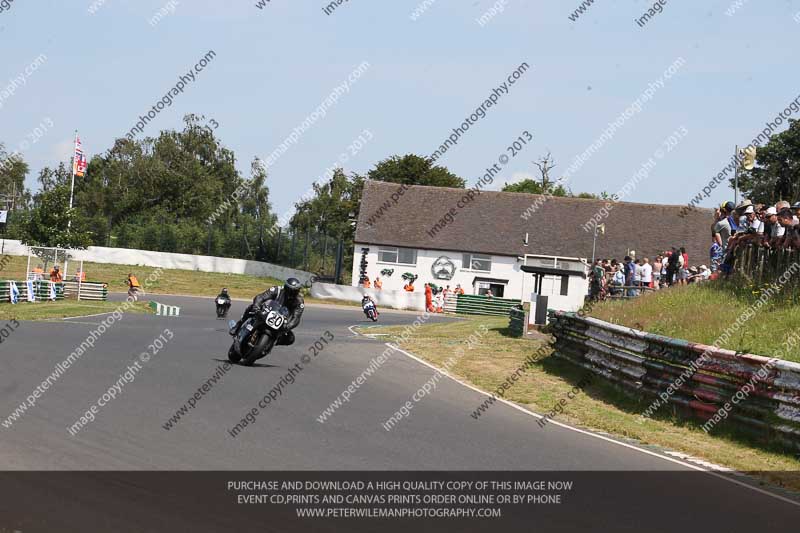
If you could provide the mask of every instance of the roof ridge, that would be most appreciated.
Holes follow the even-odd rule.
[[[596,198],[563,197],[555,196],[552,198],[559,202],[567,202],[571,201],[584,202],[596,202],[605,204],[607,202],[617,205],[622,204],[657,207],[661,208],[666,207],[670,207],[680,209],[685,207],[689,204],[665,204],[645,202],[615,201],[608,199]],[[548,196],[542,194],[484,189],[480,194],[517,195],[539,198]],[[450,191],[464,191],[469,189],[468,187],[462,188],[425,185],[408,185],[409,189],[415,188],[420,189],[430,189]],[[381,184],[377,186],[396,186],[401,185],[394,182],[390,182],[379,180],[367,179],[364,184]],[[713,208],[703,207],[693,207],[693,210],[702,210],[713,211]]]

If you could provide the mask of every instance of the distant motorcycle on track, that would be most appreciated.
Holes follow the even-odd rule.
[[[227,317],[228,313],[231,303],[230,299],[226,299],[219,297],[216,300],[216,313],[218,319],[223,319]]]
[[[226,288],[223,288],[221,293],[216,297],[215,301],[217,318],[222,319],[226,318],[231,305],[231,299]]]
[[[368,318],[374,322],[378,321],[378,315],[376,307],[374,303],[370,300],[362,304],[362,308],[365,314]]]

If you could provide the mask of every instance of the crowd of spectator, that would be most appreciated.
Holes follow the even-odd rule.
[[[710,250],[710,259],[712,272],[731,273],[736,249],[741,245],[754,244],[773,249],[800,249],[800,227],[797,220],[800,215],[800,202],[796,202],[792,205],[787,201],[780,201],[773,205],[759,204],[755,205],[747,199],[737,206],[732,202],[725,202],[716,209],[712,229],[712,242]]]
[[[732,202],[724,202],[715,211],[711,232],[711,246],[709,252],[709,267],[704,264],[699,266],[690,266],[688,255],[684,247],[674,247],[655,257],[652,261],[646,257],[638,259],[633,251],[620,262],[615,259],[596,259],[590,274],[590,299],[600,300],[610,297],[634,297],[647,290],[659,290],[676,284],[681,285],[700,282],[726,275],[732,272],[736,248],[749,244],[754,244],[772,249],[800,249],[800,201],[792,204],[786,201],[780,201],[773,205],[755,204],[746,199],[737,206]]]
[[[620,262],[616,259],[597,259],[594,264],[590,273],[590,298],[594,300],[602,300],[607,298],[636,297],[644,291],[661,289],[677,284],[681,285],[700,282],[710,279],[712,271],[704,264],[699,266],[690,266],[688,255],[684,247],[674,247],[656,256],[652,261],[648,257],[637,258],[634,250]]]

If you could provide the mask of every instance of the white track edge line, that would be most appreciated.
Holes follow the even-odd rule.
[[[623,442],[598,434],[570,426],[551,419],[548,423],[576,432],[634,450],[708,474],[751,490],[796,506],[800,507],[800,502],[782,496],[759,488],[699,466],[672,458]],[[478,388],[455,377],[414,355],[400,348],[392,346],[389,342],[385,345],[392,347],[414,360],[448,377],[454,381],[483,395],[492,397],[492,395]],[[501,397],[495,397],[496,400],[530,416],[540,419],[545,417],[522,407]]]

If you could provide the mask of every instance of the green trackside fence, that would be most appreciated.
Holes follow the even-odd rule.
[[[512,336],[517,337],[522,337],[526,335],[527,331],[527,323],[528,319],[526,311],[518,307],[512,307],[509,311],[509,330]]]
[[[34,293],[36,302],[48,301],[50,297],[49,281],[33,281]],[[4,280],[0,282],[0,303],[10,303],[10,284],[9,280]],[[19,303],[27,303],[27,283],[23,281],[10,280],[15,282],[19,291]],[[64,283],[55,283],[56,300],[64,300]]]
[[[79,283],[75,281],[67,281],[63,282],[65,299],[74,299],[98,301],[107,301],[108,297],[108,287],[107,283],[102,282],[86,281]]]
[[[463,295],[458,295],[454,312],[458,314],[475,315],[508,316],[512,307],[520,305],[520,301],[516,300],[504,299],[495,297],[489,298],[485,296]]]

